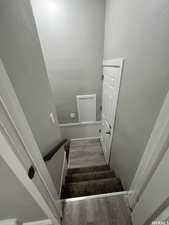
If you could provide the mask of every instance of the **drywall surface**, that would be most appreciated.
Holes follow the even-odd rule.
[[[35,17],[44,57],[46,64],[50,82],[52,87],[54,98],[59,120],[59,122],[74,122],[78,120],[78,118],[72,119],[69,117],[71,112],[77,112],[76,99],[76,95],[97,93],[97,119],[100,119],[101,88],[101,81],[104,37],[104,13],[105,9],[104,4],[104,0],[56,0],[33,0],[31,1]]]
[[[12,83],[17,96],[20,102],[33,134],[43,156],[47,153],[57,144],[60,139],[60,130],[53,98],[52,93],[48,79],[38,36],[30,2],[26,0],[0,0],[0,25],[1,29],[0,42],[0,57],[4,64],[5,68]],[[63,151],[62,155],[58,155],[58,158],[55,158],[55,170],[61,171],[63,160]],[[52,123],[50,117],[50,113],[53,113],[55,123]],[[54,172],[49,169],[49,171],[52,175]]]
[[[38,37],[30,3],[28,0],[18,0],[14,1],[10,0],[2,0],[0,3],[0,25],[1,29],[0,42],[0,56],[18,97],[30,126],[41,151],[43,155],[50,150],[57,143],[60,136],[60,132],[51,89],[49,83]],[[51,112],[53,113],[56,123],[53,125],[49,117]]]
[[[0,178],[1,182],[0,187],[0,220],[14,218],[24,222],[42,220],[47,218],[46,216],[31,196],[26,190],[4,161],[0,156]]]
[[[169,41],[169,4],[167,0],[158,1],[158,0],[149,1],[141,0],[131,1],[127,0],[106,0],[106,6],[104,56],[104,59],[109,59],[121,57],[125,58],[118,108],[112,147],[111,164],[115,171],[122,179],[125,188],[128,188],[132,180],[150,135],[155,121],[163,102],[169,88],[169,66],[168,62],[169,54],[169,49],[168,45]]]
[[[60,124],[60,126],[63,138],[75,139],[82,138],[87,138],[100,137],[100,135],[99,131],[101,128],[101,122],[97,121],[96,123],[90,124],[91,123],[87,124],[74,123],[70,124],[71,123],[64,124]]]

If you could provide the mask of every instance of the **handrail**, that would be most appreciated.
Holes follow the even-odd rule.
[[[59,151],[62,146],[64,145],[64,149],[66,153],[66,157],[68,162],[69,152],[69,148],[70,144],[68,140],[69,139],[64,139],[58,143],[52,150],[43,157],[43,159],[45,162],[50,160],[55,154],[55,153]],[[30,179],[34,179],[33,178],[35,174],[35,170],[36,171],[33,165],[29,168],[28,173],[28,175]]]
[[[69,140],[66,139],[64,139],[58,143],[52,150],[43,157],[43,159],[45,162],[50,160],[55,154],[57,151],[58,153],[58,150]]]

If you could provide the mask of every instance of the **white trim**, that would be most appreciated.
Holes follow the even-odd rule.
[[[114,196],[124,195],[128,195],[128,191],[124,191],[120,192],[116,192],[103,194],[95,195],[80,197],[71,198],[67,199],[64,199],[65,202],[71,202],[83,200],[87,200],[91,199],[102,198]]]
[[[67,162],[66,156],[66,152],[64,150],[64,157],[62,169],[61,180],[60,186],[59,195],[61,198],[61,194],[62,188],[65,182],[66,173],[68,165]]]
[[[113,70],[113,67],[118,67],[119,71],[119,75],[117,80],[115,81],[116,83],[116,90],[114,94],[114,99],[113,99],[115,103],[114,106],[112,113],[113,113],[112,118],[110,124],[108,124],[108,126],[111,125],[110,136],[109,143],[104,143],[104,137],[103,139],[102,134],[104,135],[106,135],[101,132],[101,141],[102,146],[106,162],[107,162],[108,165],[110,162],[110,158],[112,150],[112,145],[114,132],[114,128],[116,119],[117,109],[119,102],[119,97],[121,85],[122,75],[123,71],[124,59],[122,56],[121,58],[117,58],[108,60],[103,60],[103,75],[104,73],[104,69],[107,67],[112,67]],[[102,125],[101,129],[104,130],[104,125],[103,125],[106,120],[104,120],[104,115],[103,117],[104,111],[104,107],[102,110]],[[103,81],[103,88],[104,89],[105,78]],[[102,91],[102,95],[104,94],[104,90],[103,90]],[[104,96],[102,96],[102,99],[104,99]]]
[[[163,105],[157,118],[153,129],[149,139],[143,155],[140,162],[134,178],[130,187],[129,203],[131,208],[134,208],[139,199],[140,196],[146,187],[146,186],[148,182],[152,176],[160,161],[165,153],[167,149],[166,144],[167,146],[169,135],[169,91],[164,101]]]
[[[8,153],[11,157],[6,157],[5,153],[8,154],[4,151],[0,151],[0,153],[6,162],[19,179],[24,185],[26,189],[30,193],[37,203],[43,210],[46,215],[53,220],[54,224],[58,224],[55,215],[53,215],[57,213],[51,213],[57,211],[58,214],[61,215],[61,209],[56,201],[58,196],[55,187],[48,171],[42,159],[41,154],[28,123],[22,109],[8,76],[3,65],[2,61],[0,59],[0,106],[5,114],[1,115],[2,119],[0,128],[3,135],[10,144],[10,152]],[[47,196],[46,200],[45,200],[33,181],[29,179],[27,175],[26,166],[20,159],[24,157],[29,161],[31,166],[33,164],[36,170],[36,175],[43,187],[43,194]],[[12,162],[15,165],[10,165],[12,158],[16,162],[14,163]],[[16,149],[21,149],[19,157]],[[15,142],[13,140],[15,136]],[[5,117],[5,120],[2,118]]]
[[[30,194],[33,198],[38,204],[46,215],[50,218],[51,218],[55,225],[59,225],[59,224],[48,205],[39,191],[34,183],[28,178],[27,173],[27,172],[23,166],[20,161],[16,156],[13,150],[11,145],[5,136],[1,133],[2,131],[1,129],[0,136],[0,143],[1,149],[0,154],[3,159],[19,180]]]
[[[98,136],[96,137],[89,137],[81,138],[77,138],[71,139],[71,143],[73,141],[77,141],[90,140],[96,140],[101,138]]]
[[[88,95],[77,95],[76,97],[79,99],[93,99],[93,96],[95,99],[96,95],[97,94],[90,94]]]
[[[95,123],[91,122],[84,123],[80,123],[66,124],[62,127],[60,127],[61,131],[62,137],[70,139],[83,138],[96,137],[100,136],[100,135],[99,131],[101,127],[101,123],[102,122],[98,121]]]
[[[7,219],[5,220],[0,220],[0,225],[19,225],[22,223],[16,219]]]
[[[70,123],[62,123],[58,125],[61,127],[68,127],[81,126],[94,125],[101,124],[101,121],[86,121],[88,122],[84,122]]]
[[[46,219],[46,220],[35,221],[23,223],[23,225],[53,225],[52,221],[50,219]],[[1,224],[0,223],[0,225],[1,225]]]

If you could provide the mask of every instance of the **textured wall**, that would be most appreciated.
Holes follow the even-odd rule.
[[[169,88],[169,66],[168,62],[169,56],[169,4],[167,0],[150,0],[152,1],[140,0],[133,1],[127,0],[106,0],[106,15],[105,36],[104,59],[109,59],[119,57],[124,57],[125,59],[123,75],[117,114],[117,118],[114,135],[112,149],[111,165],[115,168],[116,173],[120,175],[125,186],[128,188],[132,180],[139,162],[143,153],[155,121],[163,102],[165,96]]]
[[[48,72],[49,78],[53,91],[58,117],[60,122],[73,122],[70,118],[69,113],[77,111],[75,95],[97,93],[97,119],[100,119],[100,112],[99,108],[100,104],[101,86],[101,82],[100,78],[102,73],[103,45],[104,41],[104,0],[45,0],[44,1],[38,0],[31,0],[36,21],[42,48]]]

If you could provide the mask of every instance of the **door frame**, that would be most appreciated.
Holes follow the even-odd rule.
[[[169,92],[168,92],[165,98],[162,106],[151,133],[150,137],[148,141],[144,152],[137,169],[129,190],[129,203],[131,208],[134,209],[141,196],[153,174],[155,171],[168,148],[169,140]]]
[[[54,225],[59,225],[60,223],[61,210],[57,204],[56,199],[57,193],[54,185],[46,166],[43,160],[39,160],[39,156],[42,158],[39,147],[38,147],[23,111],[18,99],[16,95],[13,87],[6,72],[6,71],[4,66],[0,58],[0,104],[3,110],[6,119],[9,125],[8,127],[5,127],[2,121],[0,121],[0,139],[4,144],[6,148],[0,151],[1,156],[26,189],[41,208],[50,220],[51,219]],[[18,147],[19,149],[23,149],[31,161],[34,166],[36,171],[40,178],[42,186],[43,193],[40,192],[32,180],[28,176],[27,172],[17,154],[15,149]],[[17,143],[12,142],[13,138],[9,130],[15,131],[15,135],[18,139]],[[43,194],[49,197],[44,199]],[[53,211],[55,211],[58,216],[54,215]]]
[[[0,145],[2,146],[0,155],[8,166],[12,171],[25,188],[35,201],[40,207],[46,216],[52,221],[54,225],[60,225],[59,221],[56,219],[44,198],[37,188],[35,184],[28,178],[27,173],[27,172],[18,158],[14,152],[12,144],[8,137],[5,134],[4,128],[3,128],[0,123]]]
[[[118,94],[117,96],[115,110],[115,115],[113,125],[111,128],[111,142],[109,148],[110,152],[108,157],[107,164],[109,164],[111,155],[111,150],[113,139],[115,125],[116,119],[117,109],[119,100],[119,96],[121,84],[122,75],[123,71],[124,59],[122,56],[121,58],[117,58],[108,60],[103,60],[103,71],[104,69],[104,67],[108,67],[112,68],[110,67],[120,68],[120,74]],[[104,146],[103,148],[104,154],[106,154],[105,151]],[[104,74],[103,75],[103,83],[104,81]],[[103,89],[102,90],[102,98],[103,96]],[[102,72],[104,73],[104,71]],[[103,86],[101,87],[103,88]]]

